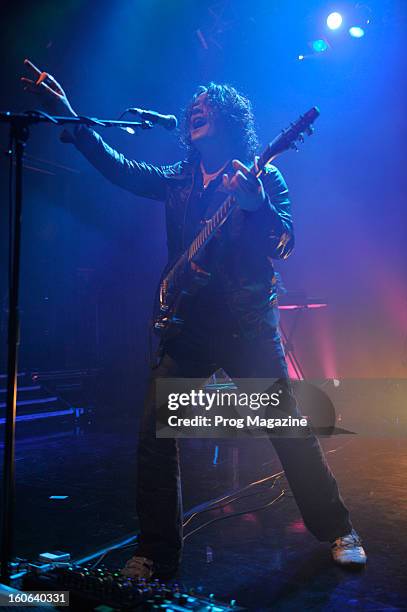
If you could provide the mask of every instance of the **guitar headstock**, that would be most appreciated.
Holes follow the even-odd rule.
[[[312,135],[314,129],[312,125],[321,113],[317,107],[313,107],[304,114],[300,116],[298,120],[293,123],[279,134],[266,148],[258,161],[258,166],[261,171],[267,163],[269,163],[279,155],[290,148],[298,150],[297,145],[298,142],[304,142],[304,134]]]

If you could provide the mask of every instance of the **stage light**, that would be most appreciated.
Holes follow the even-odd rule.
[[[298,61],[299,59],[300,61],[305,59],[305,56],[303,55],[299,55],[298,57]]]
[[[312,42],[312,46],[313,50],[317,53],[320,53],[325,51],[328,49],[328,45],[326,41],[322,39],[319,39]]]
[[[359,38],[363,37],[365,33],[364,29],[358,26],[353,26],[349,28],[349,35],[355,38]]]
[[[342,25],[343,19],[340,13],[336,12],[332,12],[334,13],[329,14],[326,21],[327,25],[331,30],[335,30],[339,28]]]

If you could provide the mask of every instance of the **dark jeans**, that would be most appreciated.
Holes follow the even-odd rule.
[[[182,505],[178,445],[175,439],[155,439],[155,379],[162,377],[207,378],[219,368],[223,368],[232,378],[271,378],[288,379],[287,368],[279,336],[275,328],[268,327],[258,339],[248,340],[235,333],[206,330],[194,331],[185,330],[182,335],[167,343],[158,366],[154,368],[145,404],[145,409],[139,436],[137,508],[141,528],[139,553],[158,562],[178,562],[182,552]],[[348,511],[339,493],[336,481],[326,461],[317,438],[309,431],[304,437],[272,437],[271,439],[307,528],[321,541],[331,541],[350,532],[352,528]],[[295,399],[290,395],[292,401],[284,408],[293,415],[298,414]]]

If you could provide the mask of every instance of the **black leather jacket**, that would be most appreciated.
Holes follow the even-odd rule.
[[[276,279],[271,259],[288,257],[294,247],[294,239],[289,197],[286,184],[281,174],[275,167],[270,165],[262,178],[266,194],[266,202],[255,212],[244,211],[237,207],[218,234],[208,246],[204,266],[212,274],[210,283],[198,292],[191,310],[190,324],[202,324],[203,317],[209,320],[219,315],[221,320],[232,318],[243,332],[253,337],[258,332],[262,323],[266,321],[273,325],[273,308],[276,304]],[[207,189],[203,189],[199,162],[185,161],[166,166],[157,166],[128,159],[110,147],[97,133],[87,128],[79,127],[68,137],[97,170],[112,182],[138,196],[164,201],[166,206],[167,241],[169,262],[176,260],[200,229],[196,224],[196,207],[200,207],[198,218],[209,217],[226,197],[220,177],[210,183]]]

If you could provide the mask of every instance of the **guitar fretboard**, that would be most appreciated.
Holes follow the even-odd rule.
[[[200,251],[207,243],[217,230],[226,220],[236,205],[233,196],[229,196],[225,201],[209,220],[206,221],[204,227],[195,238],[186,252],[185,257],[186,261],[190,262]],[[257,178],[260,177],[264,170],[264,166],[266,165],[269,148],[267,148],[265,152],[258,158],[258,166],[260,169],[255,173]]]
[[[187,265],[198,255],[230,215],[236,205],[235,199],[230,195],[209,220],[205,221],[205,225],[195,238],[187,250],[180,257],[165,278],[163,282],[167,284],[173,284],[177,285],[178,280],[181,280]],[[257,178],[262,175],[264,170],[264,166],[267,161],[267,151],[258,159],[258,167],[260,168],[256,173]]]
[[[205,221],[205,225],[193,241],[187,251],[187,257],[188,261],[192,261],[193,259],[206,244],[219,227],[222,225],[234,208],[234,200],[230,195],[209,220]]]
[[[194,259],[215,234],[215,233],[227,219],[236,205],[233,197],[229,196],[209,220],[205,221],[205,225],[195,238],[188,248],[177,261],[164,280],[164,282],[177,284],[177,280],[182,277],[186,266]]]

